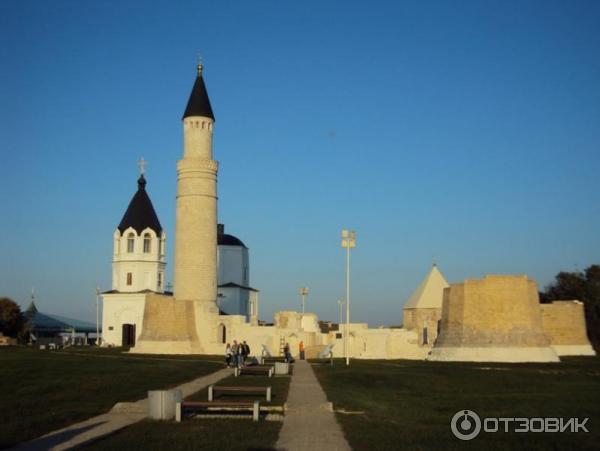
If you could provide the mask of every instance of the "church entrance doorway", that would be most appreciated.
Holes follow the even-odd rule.
[[[136,328],[135,324],[123,324],[122,329],[122,346],[127,347],[135,346]]]

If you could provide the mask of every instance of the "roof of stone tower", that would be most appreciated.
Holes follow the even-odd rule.
[[[138,190],[132,198],[126,211],[117,229],[122,233],[129,227],[134,228],[139,235],[144,229],[149,228],[153,230],[158,235],[162,232],[162,228],[151,201],[145,189],[146,181],[142,173],[138,180]]]
[[[428,274],[405,304],[403,309],[418,308],[442,308],[443,292],[444,288],[450,287],[448,283],[435,264],[434,264]]]
[[[202,65],[198,65],[198,74],[188,101],[183,117],[183,119],[192,116],[201,116],[210,118],[214,121],[215,120],[207,92],[202,75]]]

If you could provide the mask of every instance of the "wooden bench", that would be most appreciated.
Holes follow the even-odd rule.
[[[256,401],[241,401],[197,402],[180,402],[176,403],[176,409],[175,414],[176,418],[176,422],[181,422],[184,417],[186,412],[200,412],[204,413],[221,412],[251,412],[252,414],[253,421],[258,421],[260,412],[260,402],[255,400]]]
[[[271,401],[271,387],[241,386],[221,386],[209,385],[208,390],[208,401],[213,401],[215,396],[217,393],[230,394],[257,394],[266,396],[266,401],[269,402]]]
[[[256,366],[252,366],[239,368],[235,368],[234,374],[236,378],[241,375],[266,375],[271,378],[275,370],[273,366],[258,365]]]
[[[286,362],[286,358],[283,356],[280,356],[276,357],[262,357],[262,364],[271,364],[275,362],[281,362],[286,363]],[[291,362],[287,362],[291,364],[293,362],[289,361]]]

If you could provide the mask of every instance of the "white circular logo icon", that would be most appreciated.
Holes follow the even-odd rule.
[[[456,438],[463,440],[470,440],[476,437],[481,430],[481,420],[477,413],[469,410],[461,410],[454,415],[451,421],[451,429]]]

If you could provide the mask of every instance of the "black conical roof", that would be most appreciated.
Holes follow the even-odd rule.
[[[191,93],[182,119],[192,116],[201,116],[210,118],[214,121],[215,120],[207,92],[202,75],[202,66],[198,66],[198,74]]]
[[[117,229],[122,233],[128,228],[133,227],[139,235],[145,228],[151,228],[158,236],[162,232],[162,228],[151,201],[145,189],[146,181],[142,173],[138,181],[138,189],[130,202],[128,207]]]

